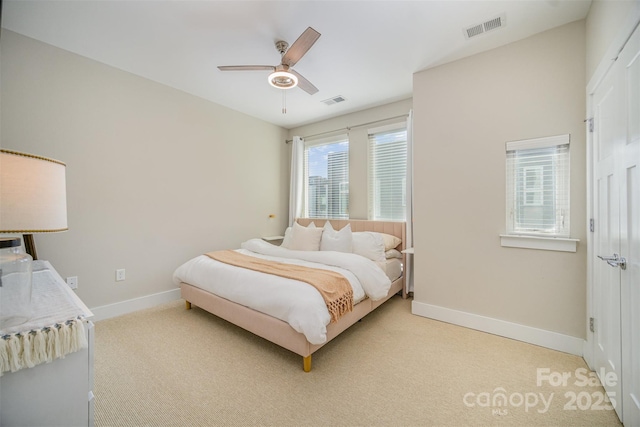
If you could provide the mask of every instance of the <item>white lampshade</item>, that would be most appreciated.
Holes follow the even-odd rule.
[[[0,150],[0,233],[35,233],[67,231],[66,184],[65,176],[66,166],[63,162],[34,155],[5,150]]]

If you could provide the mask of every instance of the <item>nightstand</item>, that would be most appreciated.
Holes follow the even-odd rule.
[[[277,246],[281,245],[282,242],[284,238],[284,236],[266,236],[261,238],[264,240],[272,244]]]

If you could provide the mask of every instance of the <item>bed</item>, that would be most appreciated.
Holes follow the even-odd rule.
[[[312,332],[307,331],[296,322],[291,323],[277,312],[271,316],[262,307],[250,308],[250,304],[241,299],[236,299],[236,286],[253,285],[260,281],[260,288],[273,289],[268,274],[251,272],[230,265],[223,268],[231,269],[228,274],[215,279],[205,271],[196,270],[197,264],[212,264],[210,259],[203,255],[193,259],[179,267],[174,274],[174,281],[181,287],[181,294],[188,310],[194,305],[297,354],[303,357],[303,370],[308,373],[311,369],[311,355],[338,335],[396,294],[400,293],[406,299],[405,282],[402,267],[406,260],[403,253],[405,238],[405,222],[397,222],[354,220],[330,220],[326,227],[324,219],[298,219],[296,227],[313,227],[343,231],[348,225],[354,235],[368,235],[372,232],[385,237],[386,250],[389,246],[389,236],[394,236],[393,244],[399,242],[391,251],[400,267],[391,269],[397,272],[387,274],[389,285],[382,293],[378,287],[372,293],[376,296],[369,297],[369,284],[364,296],[354,291],[355,299],[352,311],[343,314],[337,321],[328,323],[325,327],[326,332],[319,338]],[[269,259],[274,255],[279,256],[287,250],[257,239],[243,243],[243,251],[248,249],[266,252],[261,257]],[[304,260],[295,262],[304,263],[332,255],[328,252],[322,253],[310,252],[304,253]],[[355,259],[360,256],[349,254],[341,254],[341,259],[352,258],[362,263],[371,261]],[[298,286],[297,292],[319,292],[311,287]],[[274,292],[266,298],[260,298],[260,302],[278,294]],[[340,271],[338,267],[330,266],[325,268]],[[225,282],[233,282],[233,286],[227,286]],[[243,276],[238,274],[253,274],[250,276]],[[319,318],[326,315],[318,313]],[[302,307],[301,310],[313,311]],[[377,262],[383,269],[386,267]],[[323,311],[328,312],[325,305]],[[296,311],[295,307],[289,311]]]

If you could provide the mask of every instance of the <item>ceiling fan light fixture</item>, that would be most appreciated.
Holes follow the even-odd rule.
[[[288,89],[296,87],[298,84],[298,80],[297,76],[287,71],[275,71],[268,76],[268,80],[270,85],[276,88],[281,89]]]

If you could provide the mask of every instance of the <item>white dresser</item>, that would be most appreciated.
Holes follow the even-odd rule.
[[[5,372],[0,379],[0,427],[17,426],[94,426],[93,382],[94,372],[93,362],[94,356],[94,330],[93,323],[87,319],[94,316],[62,279],[47,261],[34,261],[33,289],[35,302],[37,293],[57,285],[56,293],[63,295],[66,300],[72,302],[82,314],[88,347],[47,363],[43,363],[31,368],[24,368],[15,372]],[[47,303],[47,308],[56,305]]]

